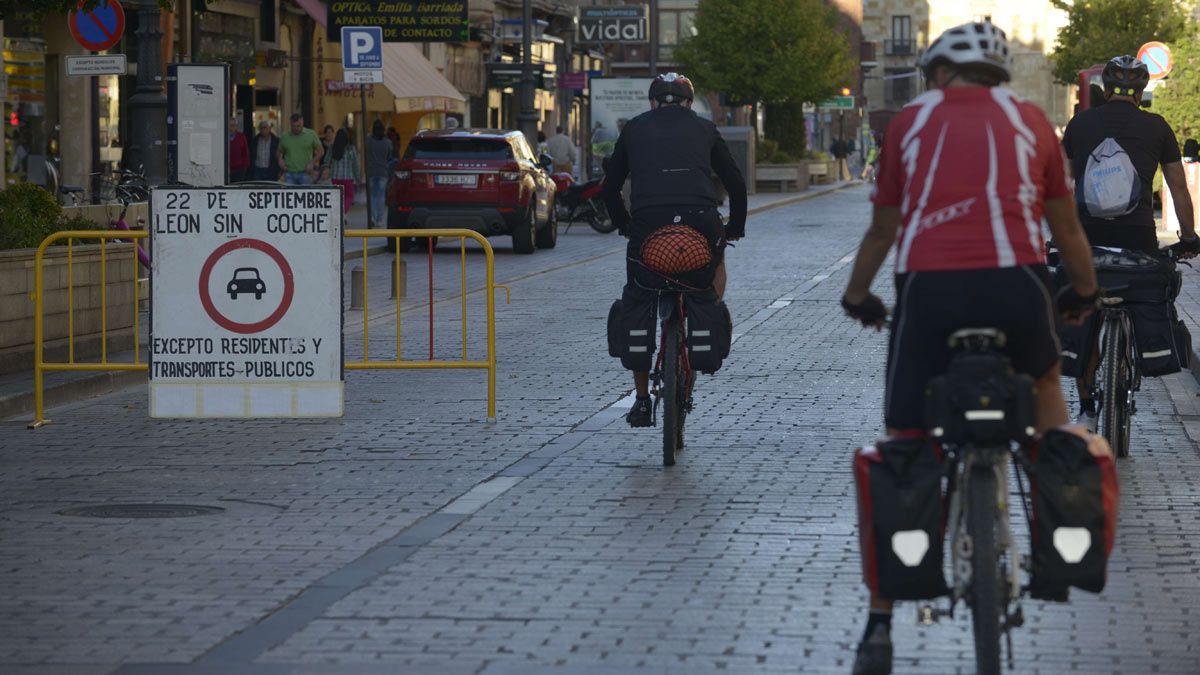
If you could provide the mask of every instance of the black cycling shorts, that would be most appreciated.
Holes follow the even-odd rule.
[[[724,223],[717,208],[691,206],[693,207],[648,207],[639,209],[632,214],[632,222],[628,230],[629,240],[627,250],[627,280],[631,282],[635,279],[637,274],[646,274],[636,261],[640,259],[642,245],[649,234],[658,229],[678,222],[697,229],[706,237],[713,251],[713,270],[723,259],[724,239]]]
[[[885,420],[887,427],[897,429],[925,429],[924,412],[925,390],[930,379],[946,371],[952,352],[946,341],[954,331],[965,328],[998,328],[1008,337],[1004,351],[1016,371],[1039,379],[1058,363],[1060,352],[1048,271],[1044,265],[962,271],[910,272],[896,276],[897,297],[889,343],[887,377],[885,387]]]

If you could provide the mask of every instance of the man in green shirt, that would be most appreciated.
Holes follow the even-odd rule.
[[[324,153],[321,141],[313,130],[304,127],[303,116],[299,113],[292,113],[290,133],[283,134],[279,141],[278,164],[284,172],[284,183],[288,185],[308,185],[313,183],[311,173],[316,169]]]

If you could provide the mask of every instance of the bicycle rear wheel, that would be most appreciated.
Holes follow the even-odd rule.
[[[1130,421],[1129,399],[1132,377],[1132,368],[1128,357],[1129,345],[1129,336],[1125,329],[1125,324],[1118,313],[1114,313],[1105,319],[1102,344],[1103,348],[1101,367],[1102,389],[1100,433],[1108,442],[1117,458],[1129,457]]]
[[[996,545],[995,530],[997,514],[997,490],[995,469],[990,465],[973,467],[969,474],[967,526],[972,545],[972,571],[970,599],[978,675],[997,675],[1001,672],[1000,657],[1000,615],[1003,609],[1000,593],[1000,575]]]
[[[676,454],[681,444],[684,414],[684,399],[683,395],[684,385],[681,369],[680,351],[682,344],[679,322],[673,317],[664,323],[663,386],[662,398],[663,408],[663,466],[671,466],[675,464]]]

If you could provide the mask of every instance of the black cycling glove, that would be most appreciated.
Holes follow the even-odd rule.
[[[1200,254],[1200,236],[1189,239],[1183,239],[1169,247],[1177,254],[1190,255],[1195,255]]]
[[[1069,285],[1060,289],[1055,296],[1059,314],[1066,319],[1080,319],[1099,308],[1102,295],[1102,290],[1098,288],[1094,293],[1087,297],[1081,296]]]
[[[843,297],[841,304],[847,315],[851,318],[860,322],[866,327],[875,327],[888,318],[888,310],[880,298],[872,294],[868,294],[864,300],[857,304],[851,304]]]
[[[724,228],[724,236],[726,240],[733,240],[743,238],[745,235],[745,221],[735,222],[731,220]]]

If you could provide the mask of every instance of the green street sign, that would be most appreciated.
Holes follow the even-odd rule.
[[[820,109],[833,110],[853,110],[855,107],[855,100],[853,96],[837,96],[821,102],[816,106]]]

